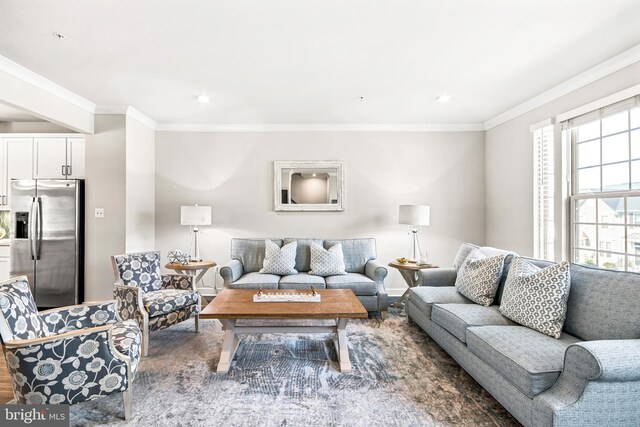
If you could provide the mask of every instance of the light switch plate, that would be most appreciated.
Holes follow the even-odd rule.
[[[95,218],[103,218],[105,217],[105,213],[104,208],[95,208]]]

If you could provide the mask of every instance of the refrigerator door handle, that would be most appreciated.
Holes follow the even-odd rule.
[[[28,244],[30,252],[31,259],[35,261],[35,252],[34,248],[35,240],[34,238],[35,234],[35,224],[34,209],[36,202],[35,203],[36,198],[34,196],[29,212],[29,227],[27,231],[28,235]]]
[[[35,259],[38,260],[40,259],[40,251],[42,239],[43,230],[41,204],[41,198],[36,196],[36,216],[35,221],[37,230],[35,236]]]

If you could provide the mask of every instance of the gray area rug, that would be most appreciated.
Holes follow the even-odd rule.
[[[192,320],[151,335],[149,356],[142,360],[134,384],[133,418],[125,423],[121,396],[116,395],[71,406],[71,424],[81,426],[107,425],[130,426],[400,426],[509,426],[518,424],[509,414],[417,326],[408,324],[407,319],[395,311],[384,321],[373,319],[351,321],[348,326],[349,348],[353,371],[347,375],[337,372],[337,356],[330,336],[318,334],[300,335],[251,335],[243,337],[228,375],[215,373],[223,337],[220,323],[214,320],[201,321],[201,333],[195,334]]]

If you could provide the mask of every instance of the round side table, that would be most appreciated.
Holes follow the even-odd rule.
[[[401,306],[408,295],[409,289],[413,287],[418,286],[418,272],[425,269],[438,268],[438,266],[433,264],[419,265],[415,263],[401,263],[393,261],[388,264],[389,267],[396,268],[401,274],[405,281],[409,287],[403,294],[391,307],[397,307]]]
[[[194,288],[197,292],[198,283],[203,283],[202,281],[203,277],[209,269],[214,267],[218,264],[214,261],[205,260],[201,261],[191,261],[187,264],[173,263],[166,263],[165,268],[174,270],[182,274],[186,274],[194,276]],[[204,305],[208,304],[204,297],[200,295],[202,304]],[[215,285],[214,287],[214,292],[216,292]]]

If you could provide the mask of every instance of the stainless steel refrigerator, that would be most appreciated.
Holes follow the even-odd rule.
[[[11,180],[11,214],[12,237],[10,249],[10,276],[26,275],[38,307],[43,308],[59,307],[81,303],[83,298],[84,280],[84,180]]]

